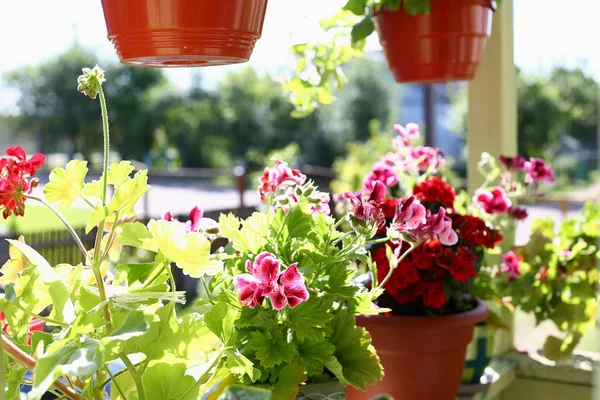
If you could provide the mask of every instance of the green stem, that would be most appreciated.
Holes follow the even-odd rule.
[[[380,284],[375,287],[376,288],[371,290],[372,293],[375,290],[379,290],[384,287],[384,286],[391,277],[395,269],[412,251],[415,248],[419,245],[420,245],[420,242],[416,244],[411,244],[410,248],[405,251],[400,257],[397,261],[396,265],[392,268],[391,265],[387,275],[386,276]]]
[[[22,306],[18,303],[11,303],[13,304],[23,311],[38,319],[46,322],[52,325],[58,326],[65,327],[69,326],[69,324],[62,322],[46,317],[41,316],[29,310]]]
[[[164,272],[164,263],[160,263],[162,267],[158,269],[158,271],[147,280],[142,287],[142,289],[144,289],[148,288],[151,284],[155,282],[158,277]]]
[[[123,400],[127,400],[127,397],[125,396],[124,392],[119,384],[116,380],[115,378],[116,378],[112,373],[109,368],[105,366],[105,369],[109,376],[110,376],[110,380],[116,388]],[[105,387],[105,383],[101,388]],[[105,382],[108,383],[109,379]]]
[[[105,387],[111,380],[115,381],[113,380],[118,377],[122,374],[129,371],[128,370],[126,367],[125,369],[123,369],[113,375],[108,379],[105,380],[100,386],[101,387]],[[139,362],[139,363],[132,365],[135,367],[139,367],[144,362]]]
[[[119,216],[118,212],[115,212],[114,222],[110,233],[107,240],[107,246],[104,252],[101,256],[101,260],[100,263],[104,261],[109,253],[113,243],[115,237],[116,229],[118,225],[117,221],[119,220]]]
[[[71,235],[81,251],[87,261],[88,253],[86,249],[81,240],[73,228],[69,223],[54,207],[47,203],[43,199],[33,196],[25,196],[26,198],[37,201],[41,203],[52,211],[60,220],[64,224],[68,231]]]
[[[138,393],[138,400],[145,400],[145,394],[142,380],[139,372],[135,368],[127,356],[122,354],[120,357],[126,366],[131,375],[134,380]]]
[[[106,205],[107,190],[108,182],[108,171],[109,155],[110,147],[109,136],[109,132],[108,113],[104,93],[101,85],[98,85],[98,90],[102,116],[103,127],[104,147],[103,177],[102,205]]]
[[[209,289],[208,285],[205,280],[204,277],[201,277],[200,279],[206,292],[210,302],[212,303],[212,294],[210,290]]]
[[[92,265],[92,270],[94,274],[99,291],[100,300],[104,305],[103,310],[104,308],[104,318],[107,324],[107,328],[109,334],[114,330],[112,325],[112,321],[110,313],[109,305],[107,301],[106,292],[103,278],[102,277],[99,266],[94,265]]]
[[[377,239],[365,242],[365,246],[367,246],[382,243],[388,242],[390,240],[388,237],[384,237],[384,238]]]

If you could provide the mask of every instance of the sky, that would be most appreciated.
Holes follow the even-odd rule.
[[[10,109],[15,100],[15,93],[1,86],[1,74],[24,65],[35,64],[52,57],[72,44],[75,32],[79,43],[96,51],[100,59],[117,58],[107,38],[100,0],[0,0],[0,111]],[[600,80],[600,48],[597,40],[600,36],[600,2],[596,0],[514,0],[515,28],[515,63],[524,70],[532,72],[545,72],[555,65],[584,67],[587,72]],[[322,37],[317,20],[333,14],[343,4],[344,0],[269,0],[263,35],[256,47],[249,64],[259,68],[269,68],[276,71],[278,66],[291,64],[293,59],[288,51],[289,45]],[[226,71],[240,66],[202,68],[203,81],[209,85],[219,79]],[[169,69],[166,74],[179,86],[184,88],[190,83],[190,69]],[[376,49],[380,46],[375,38],[369,45],[370,49]]]

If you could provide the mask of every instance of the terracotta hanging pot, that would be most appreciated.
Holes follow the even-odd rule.
[[[372,336],[373,344],[384,368],[384,379],[377,384],[368,388],[367,393],[348,387],[348,400],[360,400],[369,399],[381,394],[391,395],[395,400],[454,400],[458,392],[465,363],[466,347],[472,339],[475,325],[488,317],[489,310],[483,301],[478,300],[475,309],[464,313],[440,317],[368,316],[357,317],[357,324],[366,328]]]
[[[377,10],[375,16],[377,30],[389,67],[397,82],[410,82],[433,83],[460,80],[470,80],[474,78],[478,66],[482,60],[487,37],[491,34],[493,9],[497,6],[494,0],[430,0],[431,10],[428,14],[411,15],[402,8],[397,11]]]
[[[248,61],[256,42],[260,38],[268,0],[102,0],[102,4],[109,38],[112,42],[122,63],[130,65],[153,67],[182,67],[233,64]]]

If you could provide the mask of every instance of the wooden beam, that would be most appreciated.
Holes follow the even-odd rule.
[[[469,109],[467,142],[468,150],[468,167],[467,171],[468,189],[471,193],[484,181],[476,167],[482,152],[487,152],[496,157],[501,154],[514,155],[517,151],[517,110],[516,87],[516,71],[514,63],[513,22],[513,0],[504,0],[495,13],[493,20],[492,34],[487,43],[483,60],[478,70],[476,78],[469,83]]]

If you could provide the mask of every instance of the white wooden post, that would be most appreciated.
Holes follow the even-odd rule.
[[[514,155],[517,151],[517,109],[516,86],[516,70],[514,62],[513,5],[513,0],[504,0],[495,13],[493,20],[492,35],[488,40],[482,64],[480,66],[475,79],[469,83],[468,94],[469,100],[468,133],[467,140],[468,154],[467,187],[471,194],[483,183],[483,178],[479,172],[477,166],[482,152],[487,152],[496,157],[501,154]],[[513,348],[513,332],[512,328],[514,319],[511,313],[507,312],[502,315],[503,320],[511,327],[511,332],[499,331],[495,338],[495,353],[503,353]],[[514,240],[514,235],[504,235],[510,249]]]

